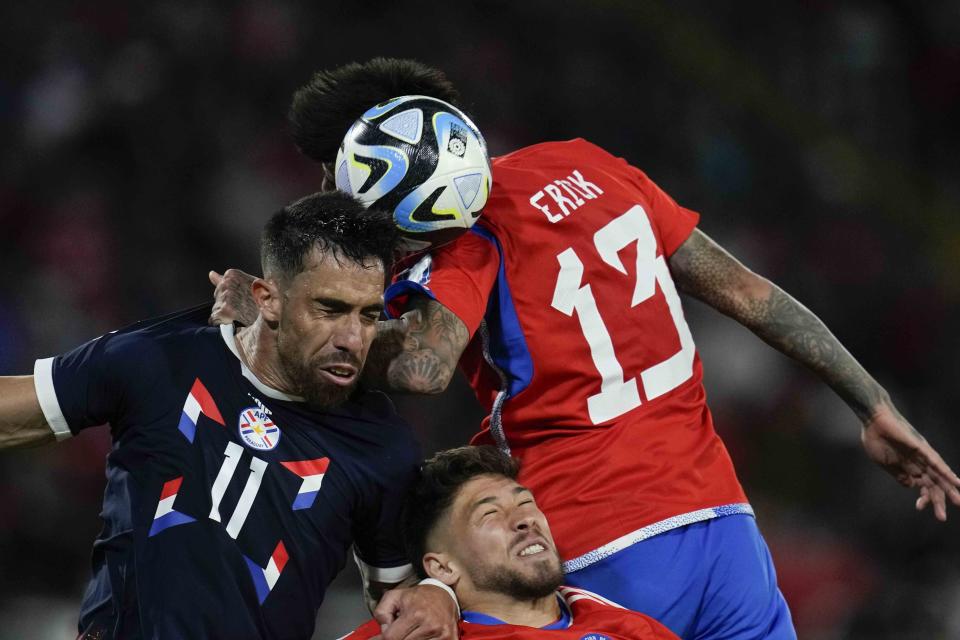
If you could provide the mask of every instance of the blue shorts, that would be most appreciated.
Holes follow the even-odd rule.
[[[775,572],[769,551],[751,515],[729,515],[674,529],[635,544],[583,569],[567,574],[565,583],[597,593],[623,606],[646,614],[661,622],[684,640],[752,640],[756,639],[797,640],[787,605],[777,586]]]

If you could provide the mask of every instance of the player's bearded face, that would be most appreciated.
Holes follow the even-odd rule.
[[[332,383],[325,372],[331,368],[346,365],[362,371],[363,361],[350,353],[318,354],[303,354],[299,348],[296,338],[290,335],[293,331],[284,331],[284,326],[281,321],[281,329],[278,335],[278,355],[288,377],[295,385],[299,394],[312,406],[321,409],[331,408],[344,403],[356,387],[359,376],[349,383],[341,385]]]
[[[382,309],[384,271],[379,262],[373,265],[361,265],[344,258],[339,259],[315,250],[305,261],[305,267],[283,291],[283,304],[277,327],[277,355],[284,379],[311,405],[318,408],[329,408],[344,402],[356,388],[371,344],[376,334],[376,322]]]
[[[522,600],[532,600],[549,596],[562,584],[563,576],[560,560],[545,517],[536,505],[531,493],[513,480],[499,476],[484,476],[466,483],[455,501],[454,513],[458,551],[457,556],[474,588],[478,591],[501,593]]]
[[[545,597],[551,594],[563,583],[563,573],[559,558],[555,551],[546,552],[546,557],[531,562],[529,566],[515,566],[510,562],[488,563],[478,558],[474,566],[470,568],[473,583],[478,589],[505,594],[519,600],[533,600]]]

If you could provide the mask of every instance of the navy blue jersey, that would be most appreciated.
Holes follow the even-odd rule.
[[[344,564],[351,545],[374,579],[391,582],[411,572],[403,551],[397,522],[403,496],[415,476],[421,453],[411,431],[383,394],[361,391],[337,409],[319,412],[298,399],[265,386],[243,365],[236,351],[232,327],[200,327],[189,313],[146,322],[104,336],[56,358],[36,362],[35,384],[46,418],[60,438],[89,427],[109,422],[114,445],[107,459],[107,483],[102,511],[103,530],[94,545],[93,576],[82,603],[80,630],[98,638],[310,638],[325,589]]]

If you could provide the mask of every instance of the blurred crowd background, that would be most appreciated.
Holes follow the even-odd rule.
[[[185,0],[69,2],[39,1],[0,7],[0,229],[4,241],[0,259],[0,374],[30,373],[34,358],[56,354],[118,326],[208,299],[207,270],[234,266],[256,273],[259,226],[277,207],[318,188],[321,174],[290,142],[284,117],[291,94],[315,70],[378,55],[415,57],[447,70],[495,154],[544,140],[584,137],[637,164],[683,205],[702,212],[702,228],[754,269],[770,277],[816,312],[890,392],[904,413],[956,467],[960,467],[960,437],[955,429],[960,321],[960,4],[949,0],[862,2],[836,0],[711,2],[652,0],[427,2],[267,1],[210,4]],[[857,419],[831,391],[737,325],[689,299],[685,308],[704,361],[710,403],[770,545],[801,639],[960,638],[960,511],[943,524],[913,510],[914,497],[862,456]],[[0,638],[70,638],[89,566],[90,544],[97,531],[108,435],[101,429],[48,449],[0,453]],[[444,397],[397,400],[429,451],[464,443],[482,414],[460,380]],[[353,568],[349,566],[324,603],[316,638],[337,638],[365,618]]]

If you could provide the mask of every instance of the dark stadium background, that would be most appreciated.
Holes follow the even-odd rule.
[[[55,354],[120,325],[207,299],[206,271],[234,266],[255,272],[259,226],[273,209],[318,187],[319,169],[298,155],[286,133],[284,115],[291,93],[316,69],[375,55],[414,56],[447,69],[495,153],[544,140],[583,136],[636,163],[684,205],[703,212],[702,229],[816,311],[890,391],[901,408],[956,468],[960,463],[955,411],[960,356],[960,182],[960,4],[945,0],[918,2],[789,1],[711,2],[639,0],[580,2],[283,2],[256,0],[231,5],[169,0],[140,4],[111,2],[19,2],[0,8],[0,227],[3,237],[0,259],[0,374],[31,373],[33,358]],[[915,497],[865,460],[858,446],[858,422],[832,392],[736,325],[691,300],[686,309],[705,364],[707,388],[719,430],[730,449],[770,546],[802,639],[960,638],[960,511],[952,510],[947,525],[912,510]],[[0,638],[69,638],[85,580],[103,482],[106,434],[90,432],[53,448],[0,454]],[[398,400],[429,451],[462,443],[481,414],[460,381],[442,398]],[[323,605],[317,638],[334,638],[350,630],[364,616],[351,566]]]

